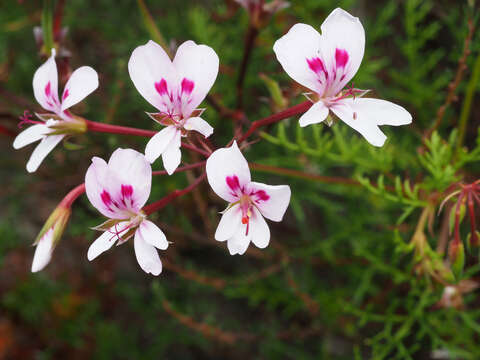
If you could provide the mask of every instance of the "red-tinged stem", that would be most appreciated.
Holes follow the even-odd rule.
[[[314,181],[325,183],[338,184],[342,184],[349,185],[358,186],[361,184],[353,179],[338,177],[332,177],[306,173],[301,171],[291,169],[287,169],[273,166],[254,163],[250,163],[250,167],[255,171],[271,173],[293,177]]]
[[[181,190],[176,190],[159,200],[155,202],[144,207],[143,210],[146,215],[149,215],[163,208],[173,200],[178,197],[186,194],[191,191],[199,185],[206,177],[206,173],[204,173],[199,177],[191,184],[187,187]]]
[[[301,103],[297,105],[262,119],[253,122],[250,127],[238,141],[238,143],[242,143],[244,141],[260,127],[269,125],[299,114],[306,112],[313,104],[312,102],[307,100],[307,101]]]
[[[62,206],[66,208],[70,208],[74,201],[81,195],[85,192],[85,183],[82,183],[70,191],[64,198],[58,206]]]
[[[173,172],[176,173],[181,172],[196,168],[204,166],[206,163],[206,161],[203,161],[199,162],[183,166],[184,167],[179,167]],[[153,176],[160,175],[165,175],[168,173],[164,170],[159,170],[161,171],[153,171],[152,174]]]
[[[63,16],[63,12],[65,3],[65,0],[59,0],[57,4],[54,16],[53,32],[55,40],[58,41],[60,40],[61,25]]]
[[[455,217],[454,238],[454,243],[458,245],[461,241],[460,236],[460,230],[461,202],[462,202],[465,195],[466,194],[462,191],[459,196],[456,206],[455,211]]]
[[[476,231],[476,222],[474,210],[474,205],[473,196],[472,192],[469,192],[467,200],[469,214],[471,229],[471,244],[477,246],[479,241]]]
[[[159,132],[154,131],[122,126],[108,124],[96,122],[85,119],[88,130],[94,132],[110,133],[114,134],[129,135],[147,137],[152,137]],[[183,143],[182,142],[181,146],[187,149],[198,153],[204,156],[208,157],[209,153],[192,145]]]

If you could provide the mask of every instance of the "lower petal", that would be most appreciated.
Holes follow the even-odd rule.
[[[42,140],[37,146],[34,150],[26,166],[27,171],[31,173],[36,171],[44,159],[65,136],[66,135],[49,135]]]
[[[90,246],[87,253],[87,257],[90,262],[104,252],[110,249],[120,237],[128,231],[129,227],[129,222],[121,222],[106,231],[93,242]]]
[[[134,248],[137,261],[140,266],[142,270],[155,276],[158,276],[162,271],[162,264],[156,248],[152,245],[146,242],[138,230],[135,235],[134,242]]]
[[[299,118],[299,123],[301,127],[305,127],[305,126],[322,122],[326,119],[329,113],[329,110],[322,101],[318,101],[306,112]]]
[[[13,147],[16,149],[19,149],[32,143],[42,139],[46,133],[48,133],[49,129],[46,125],[42,124],[37,124],[32,126],[31,126],[26,129],[17,135],[13,143]]]
[[[220,241],[224,241],[229,239],[233,237],[239,226],[241,222],[241,214],[240,205],[236,204],[224,212],[221,218],[215,233],[215,240]]]
[[[177,133],[170,143],[166,149],[162,154],[162,158],[165,169],[170,176],[174,172],[179,165],[181,161],[180,138],[180,134],[178,131]]]
[[[263,217],[258,210],[254,208],[253,211],[253,215],[250,220],[250,227],[249,231],[251,231],[252,241],[257,247],[262,249],[268,246],[270,238],[270,231],[268,225]]]
[[[177,131],[177,129],[173,126],[168,126],[153,136],[148,142],[145,149],[145,156],[148,161],[152,163],[163,153],[174,137]]]
[[[206,121],[199,117],[194,117],[187,119],[185,124],[184,127],[186,130],[194,130],[200,133],[206,138],[208,138],[213,132],[213,127],[209,125]]]
[[[236,232],[232,238],[228,239],[227,244],[228,249],[231,255],[240,254],[238,255],[243,255],[246,251],[250,243],[251,237],[250,231],[247,235],[245,226],[241,226]]]
[[[32,272],[37,272],[42,270],[50,261],[52,256],[53,248],[53,239],[54,231],[52,227],[45,233],[39,241],[36,247],[31,269]]]
[[[143,220],[139,227],[138,231],[139,231],[141,236],[148,244],[152,245],[157,248],[162,250],[166,250],[169,245],[165,235],[159,227],[158,227],[152,222],[148,220]]]

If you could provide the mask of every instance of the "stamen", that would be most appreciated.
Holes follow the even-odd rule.
[[[43,122],[33,120],[32,117],[33,115],[28,111],[30,110],[24,110],[24,114],[19,117],[20,121],[18,124],[18,127],[21,128],[26,124],[43,124]]]

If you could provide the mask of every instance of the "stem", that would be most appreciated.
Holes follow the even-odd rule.
[[[466,130],[468,121],[470,115],[473,96],[475,92],[477,84],[480,78],[480,53],[476,59],[474,66],[473,72],[467,87],[465,99],[462,108],[459,121],[458,129],[458,133],[457,152],[462,148]]]
[[[70,208],[75,200],[81,195],[85,192],[85,183],[82,183],[70,191],[64,198],[58,206],[62,206],[66,208]]]
[[[359,186],[360,184],[358,181],[351,179],[339,177],[332,177],[313,174],[306,173],[301,171],[291,169],[287,169],[273,166],[254,163],[250,163],[250,167],[254,170],[262,172],[273,173],[293,177],[314,181],[318,182],[336,184],[341,184]]]
[[[238,143],[242,143],[244,141],[253,133],[260,127],[272,124],[307,111],[313,104],[312,102],[307,100],[307,101],[301,103],[290,108],[284,110],[280,112],[259,120],[253,122],[250,127],[242,137],[238,141]]]
[[[61,27],[65,3],[65,0],[59,0],[56,6],[53,23],[53,39],[59,42],[60,41]]]
[[[183,166],[184,167],[179,167],[173,172],[176,173],[181,172],[196,168],[201,167],[205,165],[206,161],[203,161],[199,162]],[[165,175],[168,173],[164,170],[160,170],[162,171],[154,171],[152,172],[152,176],[161,175]]]
[[[206,177],[206,173],[204,173],[199,177],[191,184],[187,187],[181,190],[176,190],[159,200],[155,202],[144,207],[143,210],[147,216],[156,211],[160,210],[173,200],[178,197],[186,194],[191,191],[201,183]]]
[[[93,132],[110,133],[115,134],[128,135],[148,137],[152,137],[159,132],[149,130],[141,129],[123,126],[120,126],[102,123],[92,121],[84,119],[87,125],[87,129]],[[182,142],[181,146],[187,149],[194,151],[207,157],[209,156],[209,152],[199,149],[192,145],[186,144]]]
[[[257,27],[255,27],[250,21],[247,31],[245,39],[243,56],[237,80],[237,108],[242,108],[243,102],[243,88],[245,77],[252,51],[255,40],[258,35],[259,31]]]

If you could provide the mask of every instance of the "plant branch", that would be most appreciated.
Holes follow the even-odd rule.
[[[236,87],[237,87],[237,108],[241,109],[243,105],[243,90],[245,77],[251,55],[254,43],[258,35],[259,31],[257,27],[255,27],[250,21],[246,34],[245,38],[243,56],[238,75]]]
[[[199,162],[183,166],[184,167],[179,167],[173,172],[176,173],[181,172],[204,166],[206,162],[207,161],[202,161],[200,162]],[[152,172],[152,176],[161,175],[166,175],[168,171],[164,170],[159,170],[161,171],[154,171]]]

